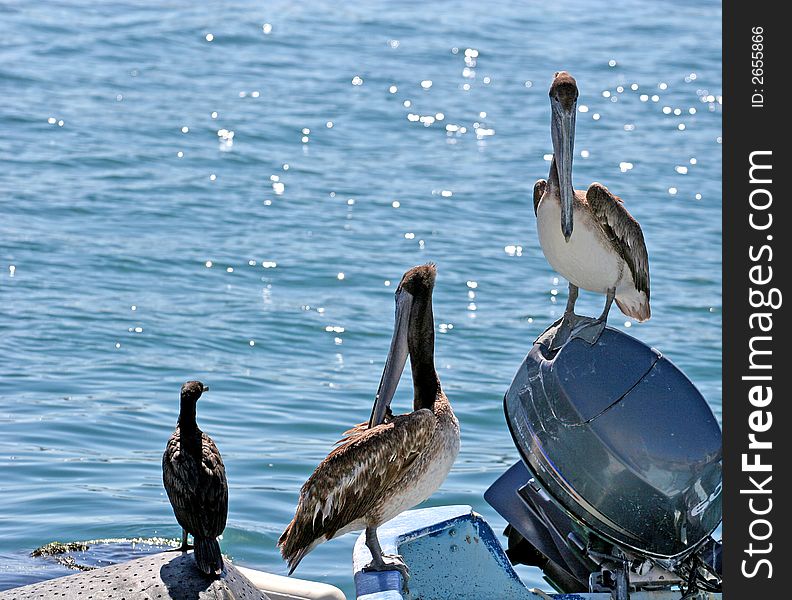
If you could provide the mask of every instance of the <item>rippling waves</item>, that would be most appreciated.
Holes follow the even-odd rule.
[[[622,198],[644,229],[651,258],[653,319],[639,326],[613,309],[610,322],[660,349],[688,373],[721,418],[721,151],[720,10],[717,2],[609,3],[574,0],[513,6],[460,0],[439,6],[422,2],[236,2],[206,5],[16,1],[3,4],[0,55],[3,218],[0,223],[0,589],[42,577],[26,554],[52,539],[175,536],[179,533],[161,484],[160,455],[176,419],[179,384],[192,377],[212,385],[199,407],[199,420],[224,453],[230,484],[230,516],[222,547],[239,564],[285,573],[274,544],[294,509],[300,485],[346,427],[367,418],[391,335],[394,287],[405,268],[432,259],[439,267],[435,301],[439,374],[462,424],[463,450],[448,480],[428,504],[470,503],[500,531],[504,523],[481,499],[485,489],[517,456],[502,418],[501,397],[535,336],[563,311],[567,284],[551,271],[538,246],[531,202],[532,183],[547,174],[550,151],[548,85],[554,70],[569,69],[581,86],[575,164],[577,186],[600,180]],[[317,548],[296,574],[351,589],[350,558],[354,535]],[[582,293],[580,311],[598,315],[602,298]],[[410,386],[405,380],[394,404],[398,411],[408,409]],[[525,580],[539,585],[538,573],[524,569]]]

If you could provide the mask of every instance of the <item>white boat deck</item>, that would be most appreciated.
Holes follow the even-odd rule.
[[[364,572],[362,568],[372,559],[361,534],[356,543],[353,558],[357,596],[358,600],[475,600],[500,598],[516,600],[612,600],[609,593],[579,594],[554,594],[544,591],[529,590],[517,575],[493,531],[483,518],[474,512],[470,506],[460,505],[407,511],[378,529],[378,536],[384,553],[402,555],[410,570],[409,593],[405,593],[401,574],[397,571],[377,573]],[[630,594],[630,600],[679,600],[680,592],[636,592]],[[701,593],[695,600],[721,600],[721,594]]]

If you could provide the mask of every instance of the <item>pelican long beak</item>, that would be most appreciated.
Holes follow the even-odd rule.
[[[408,357],[408,336],[410,316],[413,300],[413,296],[403,288],[397,292],[396,303],[396,311],[394,332],[389,352],[379,386],[369,422],[369,427],[373,427],[382,423],[393,398]]]
[[[565,108],[557,101],[552,102],[552,125],[551,129],[555,162],[559,180],[561,203],[561,229],[567,243],[573,231],[573,197],[574,191],[572,183],[572,166],[574,147],[576,103],[572,104],[570,109]]]

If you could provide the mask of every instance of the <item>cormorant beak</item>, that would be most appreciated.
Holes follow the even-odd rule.
[[[552,124],[551,129],[555,162],[559,180],[561,203],[561,228],[566,241],[568,242],[573,230],[573,203],[572,166],[574,147],[576,109],[576,101],[569,108],[565,108],[558,99],[553,98],[551,102],[552,106]]]
[[[396,295],[396,311],[394,332],[389,352],[381,379],[368,425],[370,428],[382,423],[393,398],[408,357],[408,336],[410,316],[413,300],[413,295],[401,288]]]
[[[205,385],[203,385],[202,388],[202,392],[206,392],[209,391],[209,386]]]

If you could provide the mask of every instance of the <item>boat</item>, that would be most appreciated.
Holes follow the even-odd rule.
[[[362,538],[357,541],[353,554],[354,576],[357,600],[479,600],[483,599],[526,600],[613,600],[612,592],[558,593],[549,583],[545,589],[528,588],[520,579],[496,534],[484,518],[467,505],[454,505],[407,511],[381,527],[378,532],[384,552],[401,554],[410,569],[409,587],[405,592],[400,572],[394,571],[372,573],[361,570],[371,558]],[[630,593],[629,600],[678,600],[682,597],[679,591],[668,589]],[[721,593],[701,592],[695,600],[722,600]]]

